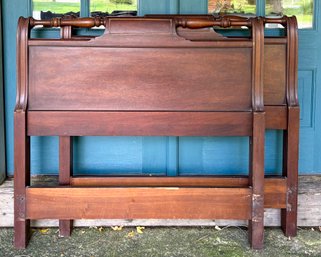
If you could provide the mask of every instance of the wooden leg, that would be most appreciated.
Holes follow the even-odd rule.
[[[30,227],[30,221],[26,219],[26,186],[30,186],[30,139],[26,133],[26,112],[15,112],[14,115],[14,179],[14,247],[21,249],[26,247],[28,243]]]
[[[297,209],[298,187],[298,157],[299,149],[298,151],[299,139],[299,107],[288,107],[288,129],[284,131],[283,160],[283,175],[287,177],[287,208],[281,210],[281,224],[284,234],[289,237],[294,237],[297,233]]]
[[[263,249],[264,233],[264,155],[265,121],[265,113],[253,113],[253,134],[250,140],[250,166],[249,181],[252,188],[252,218],[249,222],[249,239],[252,249]]]
[[[70,185],[70,177],[72,174],[72,163],[73,153],[72,138],[69,136],[62,136],[60,137],[59,138],[59,184],[62,185]],[[72,220],[59,220],[59,235],[62,237],[67,237],[71,235],[72,227]]]

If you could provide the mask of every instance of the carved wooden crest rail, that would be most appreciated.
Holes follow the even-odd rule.
[[[14,116],[15,128],[15,246],[20,249],[27,246],[30,220],[35,219],[60,219],[60,235],[70,236],[73,219],[136,219],[140,218],[175,219],[240,219],[249,221],[249,240],[252,247],[258,249],[263,248],[264,216],[264,207],[283,209],[283,225],[288,236],[296,234],[297,163],[299,116],[297,96],[297,40],[296,19],[286,17],[274,20],[261,18],[242,18],[234,16],[211,17],[207,16],[163,16],[138,18],[110,18],[102,17],[90,18],[39,20],[21,17],[18,24],[17,45],[17,98]],[[248,177],[86,177],[75,177],[72,173],[72,136],[245,136],[250,138],[250,161]],[[59,136],[59,187],[30,187],[30,136]],[[284,176],[276,178],[264,178],[264,134],[266,128],[284,129]],[[48,27],[61,27],[61,39],[30,39],[30,30],[37,25]],[[227,28],[233,26],[249,28],[250,36],[241,38],[225,37],[208,28],[214,27]],[[264,26],[266,22],[283,24],[287,29],[287,36],[278,38],[264,38]],[[95,26],[105,26],[105,33],[99,37],[83,37],[72,35],[73,27],[90,28]]]

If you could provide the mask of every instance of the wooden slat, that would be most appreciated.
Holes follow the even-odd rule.
[[[128,47],[159,47],[174,48],[178,47],[183,48],[190,48],[191,46],[195,48],[213,47],[218,48],[253,48],[253,42],[249,40],[244,41],[243,39],[237,40],[226,40],[206,42],[192,42],[187,40],[177,41],[176,40],[176,44],[173,44],[173,40],[162,40],[156,41],[154,37],[134,37],[131,35],[122,35],[118,36],[113,35],[108,42],[104,41],[100,41],[99,38],[90,38],[85,36],[81,37],[75,37],[71,40],[51,39],[28,39],[28,46],[56,46],[63,47],[61,46],[72,47],[88,47],[92,46],[97,47],[115,46]]]
[[[283,44],[287,44],[287,38],[285,37],[265,37],[264,42],[265,40],[265,45],[271,45],[275,44],[279,45]]]
[[[215,136],[244,136],[251,135],[252,131],[251,128],[252,116],[250,112],[236,112],[232,113],[220,112],[128,112],[71,112],[39,111],[28,111],[28,135],[47,136],[51,135],[90,136],[94,135],[127,136]]]
[[[59,188],[27,188],[27,217],[31,219],[91,219],[96,218],[102,219],[106,218],[113,219],[137,219],[141,218],[166,219],[215,219],[251,219],[251,189],[247,188],[142,188],[72,188],[68,187],[64,188]]]
[[[269,129],[275,129],[286,130],[287,128],[287,107],[285,106],[265,106],[266,118],[266,128]]]
[[[77,186],[75,187],[83,186],[87,187],[96,186],[116,187],[120,186],[127,187],[144,187],[148,186],[153,187],[228,187],[245,187],[249,186],[248,178],[244,177],[127,177],[81,177],[71,177],[71,186]],[[274,181],[279,179],[273,179]]]
[[[299,176],[298,226],[321,226],[321,218],[320,214],[321,206],[321,176]],[[248,221],[217,220],[181,220],[137,219],[132,220],[118,219],[97,220],[76,220],[74,225],[78,227],[93,226],[113,226],[122,224],[126,226],[137,226],[141,225],[146,226],[213,226],[217,225],[221,226],[246,226]],[[0,186],[0,213],[4,214],[0,221],[0,227],[13,227],[13,178],[8,178],[3,185]],[[265,209],[265,226],[280,226],[280,209]],[[31,184],[56,186],[58,184],[58,180],[57,176],[34,176]],[[39,227],[58,227],[58,220],[32,220],[32,226]],[[273,184],[284,181],[284,180],[278,177],[276,178],[272,178],[268,177],[265,181],[265,187],[269,180]],[[269,192],[264,194],[266,198],[270,194]],[[271,191],[275,190],[271,186]]]
[[[97,186],[116,187],[120,186],[127,187],[144,187],[148,186],[153,187],[223,187],[227,188],[238,187],[248,187],[249,183],[248,178],[244,177],[71,177],[71,186],[82,187],[80,186],[89,187]],[[287,179],[283,177],[279,178],[269,177],[271,178],[265,178],[264,185],[264,208],[285,208],[286,206]]]

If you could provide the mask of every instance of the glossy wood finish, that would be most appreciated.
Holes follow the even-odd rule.
[[[284,149],[283,170],[283,174],[288,177],[287,188],[287,204],[286,208],[281,210],[281,222],[282,228],[284,232],[287,236],[292,237],[296,236],[297,232],[297,212],[298,184],[298,164],[297,160],[299,153],[299,136],[298,138],[299,130],[299,109],[296,105],[295,107],[288,107],[288,127],[283,136],[284,140]]]
[[[27,188],[27,204],[28,206],[26,214],[28,218],[39,219],[47,218],[54,219],[91,219],[95,218],[106,219],[130,219],[147,218],[170,219],[212,219],[216,218],[227,219],[247,219],[251,218],[251,189],[247,188],[150,188],[74,188],[76,187],[68,188]]]
[[[120,27],[118,22],[129,18],[116,17],[91,17],[72,19],[68,19],[54,18],[50,20],[36,20],[30,17],[30,25],[31,27],[39,25],[50,27],[63,27],[67,26],[76,27],[87,28],[98,27],[103,25],[110,30],[110,29],[114,23],[117,28],[116,32],[122,31],[126,31],[137,32],[137,28],[144,30],[142,32],[151,31],[150,26],[157,29],[152,30],[153,32],[157,32],[162,31],[163,27],[167,30],[166,20],[162,17],[159,18],[155,16],[151,18],[131,17],[131,24],[128,24],[133,27],[128,27],[127,23],[124,27],[121,26],[126,23],[121,23]],[[231,16],[222,16],[214,17],[213,15],[211,19],[205,19],[201,16],[188,17],[180,16],[173,16],[168,18],[173,27],[180,27],[193,29],[197,29],[211,27],[216,26],[220,27],[225,28],[233,26],[246,26],[251,27],[253,24],[250,19],[246,18],[241,18],[237,16]],[[157,24],[152,22],[158,19]],[[148,21],[151,21],[151,23],[147,24]]]
[[[14,189],[14,207],[15,211],[14,216],[14,225],[15,229],[14,236],[14,244],[16,248],[25,248],[27,244],[29,236],[30,224],[30,220],[26,218],[26,187],[30,185],[30,138],[26,134],[26,112],[15,112],[14,116],[15,128],[15,143],[14,147],[15,151],[15,155],[14,156],[16,161],[15,164]]]
[[[66,187],[50,188],[32,188],[20,185],[27,194],[26,209],[23,213],[28,219],[59,218],[61,234],[70,235],[70,220],[77,218],[207,218],[246,219],[250,220],[249,237],[252,248],[259,249],[263,248],[264,178],[264,142],[265,122],[263,82],[264,43],[263,19],[257,18],[242,19],[225,16],[217,19],[187,18],[164,19],[148,18],[95,18],[42,21],[20,18],[19,31],[26,40],[17,39],[22,51],[18,58],[18,75],[20,79],[18,84],[16,113],[25,113],[24,136],[60,135],[60,185],[69,185],[72,159],[71,136],[94,135],[115,135],[229,136],[249,136],[251,144],[250,159],[250,174],[247,187],[227,188],[196,187],[156,188],[149,186],[145,188]],[[251,32],[251,38],[235,39],[218,37],[213,41],[197,41],[188,40],[177,35],[177,27],[192,29],[213,27],[247,26]],[[28,40],[28,32],[32,26],[41,24],[48,26],[69,26],[62,31],[62,40]],[[88,27],[102,25],[107,28],[101,37],[81,40],[71,37],[72,26]],[[48,58],[52,60],[51,66],[46,65]],[[22,241],[27,242],[25,235],[20,235]]]
[[[283,17],[279,19],[267,18],[262,18],[265,23],[280,24],[284,26],[286,30],[286,36],[277,38],[265,38],[264,61],[264,100],[266,115],[266,129],[276,129],[284,131],[283,154],[283,174],[288,177],[287,200],[289,203],[289,207],[282,210],[282,225],[285,235],[290,236],[295,236],[297,232],[297,190],[298,168],[299,123],[300,122],[298,96],[298,31],[296,17]],[[148,15],[148,17],[162,18],[186,18],[191,17],[212,20],[214,16],[208,15]],[[215,37],[209,33],[199,33],[197,36],[199,41],[201,38],[208,40],[215,40]],[[187,30],[180,34],[185,37],[195,40],[195,36]]]
[[[70,179],[73,174],[73,144],[72,137],[67,136],[59,137],[59,185],[70,185]],[[59,237],[68,237],[71,235],[73,224],[73,220],[59,220]],[[72,39],[72,26],[65,26],[60,29],[62,39]],[[70,17],[71,19],[74,17]]]
[[[252,217],[249,221],[249,240],[252,246],[255,245],[256,249],[263,249],[264,233],[264,163],[265,121],[265,113],[253,113],[253,134],[250,140],[250,165],[249,182],[252,187]]]
[[[320,223],[320,218],[319,211],[321,208],[321,188],[319,187],[321,180],[321,176],[299,176],[298,209],[298,226],[307,227],[317,227]],[[205,226],[212,227],[216,225],[221,226],[247,226],[248,221],[244,220],[237,221],[233,220],[144,220],[120,220],[116,219],[110,220],[103,220],[95,219],[93,220],[78,220],[74,221],[74,226],[80,227],[95,226],[114,226],[122,224],[125,226],[137,226],[141,225],[150,227],[157,226]],[[278,209],[277,201],[283,201],[279,208],[285,208],[286,178],[275,176],[267,176],[265,179],[265,209],[265,216],[264,218],[265,226],[274,227],[281,227],[280,214],[280,209]],[[0,186],[0,192],[2,196],[0,207],[0,213],[6,213],[4,219],[0,219],[0,227],[13,227],[14,214],[13,209],[13,178],[8,178],[4,184]],[[31,185],[40,187],[58,186],[58,176],[31,176]],[[32,226],[39,227],[58,227],[58,220],[32,220]],[[239,187],[238,184],[242,184],[242,180],[248,183],[247,176],[239,177],[228,177],[218,177],[218,179],[224,178],[223,181],[227,178],[231,179],[228,183]],[[181,184],[164,184],[165,187],[176,187]],[[267,202],[273,202],[275,207],[266,207]],[[110,187],[118,187],[120,183],[116,183]],[[207,176],[205,178],[210,180],[215,177]],[[219,180],[217,186],[223,184]],[[137,183],[138,187],[146,187]],[[211,187],[217,187],[214,182]],[[125,182],[124,187],[130,185]],[[161,179],[167,177],[156,177]],[[266,199],[271,196],[271,200]],[[96,177],[98,181],[100,177]],[[154,177],[146,177],[152,179]],[[207,185],[211,183],[203,183]],[[106,179],[106,176],[101,179]],[[112,179],[112,177],[107,178]]]
[[[78,187],[98,187],[96,186],[105,187],[144,187],[148,186],[153,187],[211,187],[219,188],[217,187],[232,188],[245,188],[249,186],[249,181],[247,177],[196,177],[71,177],[71,186]],[[286,206],[287,178],[272,178],[265,178],[264,183],[264,208],[285,208]]]
[[[233,49],[203,48],[199,49],[133,48],[59,47],[51,47],[30,47],[30,69],[28,110],[103,110],[122,111],[126,110],[135,111],[143,110],[150,111],[224,111],[247,110],[251,109],[251,90],[248,86],[251,82],[251,75],[247,70],[251,63],[251,48]],[[235,70],[229,77],[223,75],[227,69]],[[85,61],[74,62],[80,56],[86,56]],[[225,95],[229,95],[224,102],[219,102]],[[66,93],[62,88],[68,88],[70,93]],[[51,60],[51,66],[47,65],[48,59]],[[55,66],[55,73],[51,71]],[[98,76],[101,80],[95,80]],[[94,80],[95,86],[91,86]],[[236,90],[238,94],[234,94]]]
[[[28,55],[27,44],[29,33],[29,19],[20,18],[18,22],[17,41],[17,69],[18,73],[17,86],[17,94],[15,111],[14,116],[14,157],[15,161],[14,190],[14,210],[15,208],[14,223],[15,230],[14,237],[14,244],[16,248],[25,248],[28,242],[30,226],[30,220],[26,219],[26,186],[29,186],[30,182],[30,138],[28,137],[26,132],[27,128],[26,113],[25,111],[26,107],[28,75],[27,70],[27,65]]]
[[[266,127],[267,129],[271,129],[286,130],[287,128],[288,121],[287,120],[287,107],[285,106],[265,106],[266,118]]]
[[[263,23],[280,24],[287,28],[287,33],[286,37],[265,38],[264,61],[264,104],[267,106],[281,106],[287,104],[287,95],[291,94],[295,98],[294,96],[297,95],[297,89],[291,87],[291,90],[287,90],[287,80],[291,78],[293,80],[292,72],[297,68],[296,61],[288,60],[295,52],[289,53],[288,50],[288,43],[293,44],[290,42],[296,42],[297,32],[297,28],[292,17],[287,17],[285,16],[281,18],[262,18]],[[178,33],[184,38],[197,41],[201,40],[214,41],[218,40],[218,36],[211,30],[199,32],[188,30],[179,30]],[[211,15],[146,15],[147,17],[162,18],[169,18],[184,19],[182,18],[205,19],[212,20],[216,18]],[[228,15],[225,17],[229,17],[233,19],[239,19],[244,20],[245,18],[238,16]],[[291,63],[291,67],[286,66]],[[268,120],[268,113],[267,118]]]
[[[252,119],[250,112],[135,112],[108,112],[68,111],[62,112],[54,111],[28,111],[28,135],[33,136],[63,135],[76,136],[104,135],[119,136],[133,135],[137,136],[141,135],[152,136],[174,136],[178,135],[187,136],[194,136],[198,135],[207,136],[214,136],[218,135],[231,136],[247,136],[252,135],[251,125]]]
[[[260,108],[253,108],[253,132],[250,138],[250,158],[249,181],[251,188],[252,186],[251,216],[248,227],[249,233],[249,242],[254,249],[263,249],[264,239],[264,156],[265,134],[265,117],[263,97],[264,96],[263,85],[263,78],[264,70],[263,72],[264,48],[264,25],[262,20],[258,20],[258,24],[253,24],[253,30],[256,31],[255,36],[257,39],[255,43],[256,53],[253,57],[252,61],[254,66],[253,79],[252,83],[255,85],[253,93],[261,96],[252,98],[259,102],[253,102],[253,106],[257,106]]]
[[[270,105],[274,106],[285,105],[286,103],[286,92],[285,88],[286,82],[286,68],[287,70],[286,61],[286,44],[277,44],[265,43],[264,68],[264,101],[265,105]]]
[[[287,21],[287,35],[288,39],[287,50],[287,95],[288,113],[287,117],[288,121],[287,131],[286,129],[284,135],[283,170],[283,174],[287,176],[288,180],[287,197],[287,208],[282,210],[281,215],[281,223],[284,234],[290,237],[296,236],[297,232],[297,209],[298,187],[298,174],[299,142],[300,112],[298,98],[298,46],[297,21],[295,17],[290,17]]]

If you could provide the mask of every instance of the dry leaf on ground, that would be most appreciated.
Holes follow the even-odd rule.
[[[137,228],[136,226],[136,230],[138,234],[143,234],[143,229],[144,231],[145,227],[138,226]]]
[[[219,226],[218,227],[216,224],[215,229],[219,231],[222,230]]]
[[[110,228],[114,231],[121,231],[123,227],[124,226],[113,226]]]
[[[39,230],[41,234],[47,234],[49,231],[48,227],[47,229],[41,229]]]
[[[135,233],[136,232],[132,231],[130,232],[125,236],[131,238],[135,236]]]

